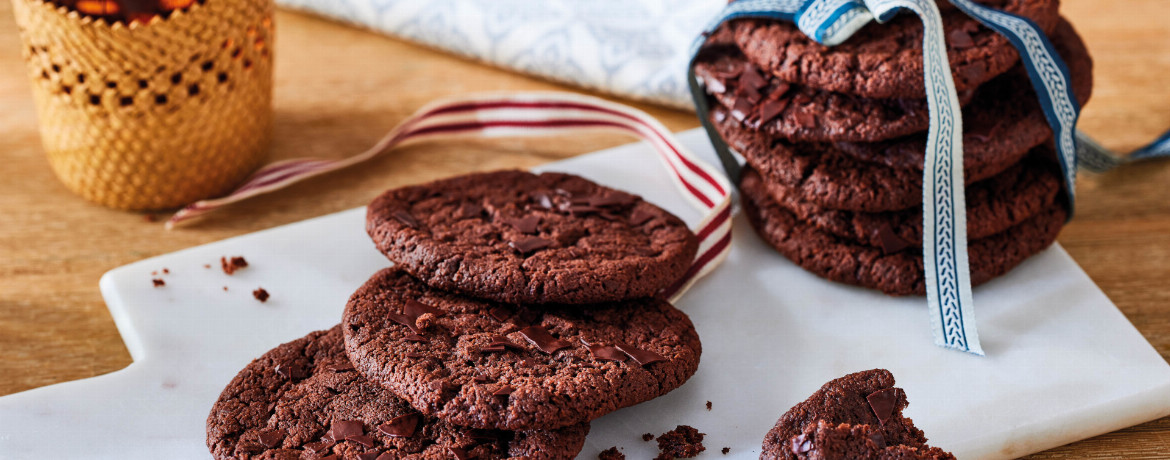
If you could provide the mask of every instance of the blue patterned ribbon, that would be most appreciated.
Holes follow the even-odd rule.
[[[737,182],[742,168],[708,118],[708,99],[693,71],[696,57],[710,34],[725,21],[742,18],[759,18],[792,22],[810,38],[829,47],[841,43],[872,20],[885,23],[901,10],[913,11],[924,23],[923,55],[926,92],[930,114],[923,182],[923,243],[928,302],[935,344],[983,356],[975,323],[967,250],[965,188],[964,184],[961,110],[949,66],[941,16],[934,0],[740,0],[729,4],[692,45],[688,81],[699,116],[729,175]],[[1071,210],[1075,202],[1075,180],[1079,156],[1091,170],[1103,171],[1129,161],[1170,155],[1170,131],[1152,144],[1123,159],[1075,131],[1080,108],[1072,92],[1069,71],[1043,31],[1029,19],[983,6],[968,0],[950,0],[957,8],[1005,37],[1017,48],[1055,138]]]

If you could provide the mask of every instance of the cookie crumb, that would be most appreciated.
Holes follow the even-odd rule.
[[[152,281],[154,287],[162,287],[166,285],[165,281],[161,279],[155,278]]]
[[[203,265],[205,269],[210,269],[211,267],[211,265],[209,264],[205,264]]]
[[[270,295],[264,288],[258,288],[252,292],[252,293],[255,298],[261,302],[266,302]],[[226,291],[226,286],[225,289]]]
[[[164,267],[162,270],[163,275],[164,274],[168,274],[170,273],[169,269]]]
[[[654,439],[654,435],[650,433],[646,433],[642,435],[642,439],[643,441],[648,442]]]
[[[727,455],[729,453],[730,449],[729,447],[724,447],[720,450],[723,455]]]
[[[617,450],[619,449],[615,446],[607,449],[601,452],[598,456],[598,460],[625,460],[626,456]]]
[[[707,411],[711,411],[712,409],[712,402],[707,400],[705,406]]]
[[[705,446],[702,445],[702,441],[705,435],[694,428],[686,425],[678,425],[675,429],[659,435],[657,441],[659,447],[660,453],[654,460],[669,460],[677,458],[692,458],[696,456],[701,452],[705,450]]]
[[[228,292],[228,288],[227,286],[223,286],[222,290],[226,292],[227,290]]]
[[[229,259],[226,257],[221,257],[221,267],[225,274],[230,275],[234,274],[235,271],[247,267],[248,265],[247,261],[241,256],[234,256]]]

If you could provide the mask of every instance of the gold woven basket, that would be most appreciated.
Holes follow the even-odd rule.
[[[230,191],[263,162],[271,134],[273,0],[209,0],[145,23],[107,23],[41,0],[12,0],[39,116],[42,139],[52,168],[68,187],[86,199],[110,207],[129,210],[151,210],[173,208]]]

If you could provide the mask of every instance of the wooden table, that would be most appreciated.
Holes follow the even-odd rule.
[[[0,227],[0,395],[107,373],[131,362],[100,296],[96,283],[104,271],[144,258],[363,205],[386,188],[474,170],[531,166],[628,142],[630,138],[614,135],[531,140],[462,141],[411,146],[362,167],[309,180],[287,190],[234,205],[190,226],[172,232],[138,214],[118,212],[91,205],[72,195],[55,179],[44,158],[10,2],[0,2]],[[299,156],[342,157],[363,150],[410,112],[436,97],[473,91],[569,89],[316,18],[281,11],[278,17],[274,159]],[[1170,205],[1170,164],[1153,163],[1126,167],[1103,176],[1081,175],[1078,216],[1062,233],[1059,241],[1164,357],[1170,357]],[[1064,0],[1063,10],[1083,34],[1096,61],[1096,89],[1079,126],[1112,148],[1128,152],[1170,126],[1170,0]],[[1170,458],[1170,417],[1038,454],[1031,458]],[[676,132],[698,126],[693,114],[640,105]]]

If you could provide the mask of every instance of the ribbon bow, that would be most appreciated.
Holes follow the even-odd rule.
[[[967,249],[965,187],[964,183],[961,109],[948,62],[942,19],[934,0],[738,0],[729,4],[692,45],[688,81],[700,119],[732,181],[738,181],[741,166],[707,118],[708,101],[694,72],[695,59],[709,34],[726,21],[743,18],[772,19],[794,23],[806,35],[827,47],[842,43],[870,21],[885,22],[901,11],[909,11],[919,16],[924,26],[923,51],[925,89],[930,115],[923,174],[923,254],[927,296],[935,344],[983,356],[975,321]],[[1075,130],[1080,108],[1073,94],[1068,69],[1042,30],[1032,20],[965,0],[949,0],[955,7],[1008,39],[1018,51],[1054,135],[1070,210],[1075,207],[1075,182],[1079,154],[1089,169],[1100,172],[1129,161],[1170,155],[1170,133],[1124,159],[1103,148]]]

